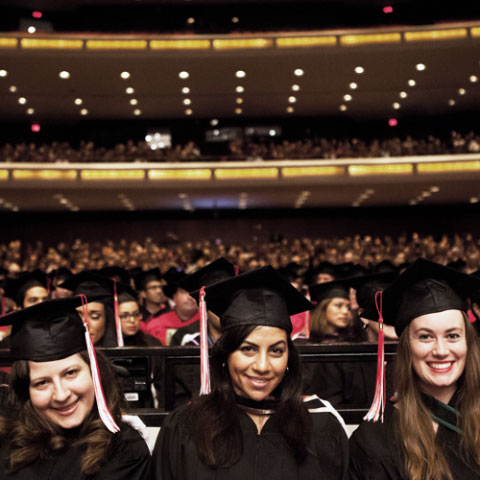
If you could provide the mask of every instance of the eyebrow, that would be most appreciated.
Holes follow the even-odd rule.
[[[423,331],[430,333],[435,333],[434,330],[426,327],[421,327],[417,329],[416,329],[414,333],[417,333]],[[448,333],[458,331],[462,331],[462,328],[460,327],[452,327],[450,328],[445,330],[444,333]]]
[[[285,344],[286,346],[286,341],[284,340],[279,340],[273,344],[269,345],[269,348],[276,346],[280,344]],[[241,344],[246,343],[253,346],[259,346],[255,343],[247,340],[244,340]]]
[[[62,375],[66,373],[70,370],[76,368],[81,368],[81,365],[79,364],[73,364],[61,370],[60,375]],[[32,377],[30,380],[30,382],[32,382],[49,378],[51,378],[51,375],[43,375],[36,377],[32,376]]]

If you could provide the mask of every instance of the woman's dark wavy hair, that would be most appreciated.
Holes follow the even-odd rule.
[[[211,362],[212,390],[210,394],[196,397],[187,408],[186,415],[188,429],[196,445],[202,463],[215,467],[231,465],[237,462],[243,452],[243,443],[239,418],[240,411],[236,401],[227,364],[230,354],[237,350],[243,341],[257,327],[254,325],[231,327],[226,329],[214,346]],[[308,412],[303,404],[301,396],[302,386],[302,372],[300,358],[291,340],[287,334],[288,350],[288,369],[279,385],[273,393],[278,403],[271,421],[277,418],[281,433],[298,464],[305,460],[311,432]]]
[[[105,317],[105,331],[103,337],[94,345],[97,347],[118,347],[117,341],[114,310],[112,305],[112,301],[111,297],[106,299],[95,300],[104,305]]]
[[[15,472],[40,459],[45,459],[55,452],[61,452],[67,448],[69,444],[64,431],[52,422],[37,413],[31,403],[29,394],[30,376],[28,360],[13,362],[10,374],[10,382],[13,400],[7,417],[0,417],[0,435],[8,442],[7,469],[11,472]],[[86,475],[93,475],[98,471],[108,458],[109,448],[113,439],[113,435],[105,426],[99,416],[95,402],[92,410],[79,429],[78,439],[74,443],[82,448],[83,454],[81,460],[81,472]],[[109,408],[117,424],[121,422],[121,411],[123,404],[123,398],[117,385],[116,379],[109,361],[101,352],[97,352],[97,358],[105,397]],[[79,353],[82,359],[89,365],[89,359],[86,350]]]

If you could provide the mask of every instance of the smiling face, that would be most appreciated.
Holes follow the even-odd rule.
[[[339,298],[334,298],[329,302],[325,312],[326,313],[327,327],[327,333],[334,333],[341,329],[346,328],[350,323],[352,319],[350,307],[350,301],[344,298],[337,297]]]
[[[464,316],[460,310],[447,310],[442,312],[427,314],[416,318],[412,321],[408,332],[413,368],[419,380],[420,387],[422,391],[446,403],[449,401],[456,389],[457,382],[464,371],[467,353],[467,345]]]
[[[89,366],[78,353],[63,359],[46,362],[37,362],[29,361],[30,379],[29,393],[32,406],[38,415],[45,418],[61,428],[68,429],[80,426],[91,412],[95,399],[94,389]]]
[[[228,358],[228,368],[234,390],[237,395],[257,401],[265,400],[281,382],[286,370],[288,362],[288,353],[287,334],[285,330],[275,327],[259,326],[254,329],[242,342],[238,348]]]

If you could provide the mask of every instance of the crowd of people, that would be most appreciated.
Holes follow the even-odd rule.
[[[223,154],[212,153],[212,149],[207,142],[201,146],[192,141],[165,148],[152,147],[148,142],[130,140],[125,143],[118,143],[112,148],[97,145],[92,141],[82,141],[77,145],[73,145],[66,141],[57,141],[49,144],[21,143],[13,145],[7,142],[0,147],[0,162],[11,163],[21,162],[42,163],[107,163],[130,162],[183,162],[216,160],[223,161],[305,159],[373,158],[382,157],[475,153],[480,153],[480,135],[473,132],[463,134],[453,130],[448,138],[442,138],[431,135],[424,138],[417,138],[410,136],[380,139],[344,138],[338,139],[316,136],[305,139],[287,139],[275,141],[270,137],[262,139],[243,137],[230,141]]]

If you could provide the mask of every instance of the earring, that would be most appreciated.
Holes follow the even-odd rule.
[[[289,368],[287,365],[285,372],[287,374],[289,372]]]
[[[223,369],[224,368],[226,364],[224,361],[222,364]]]

